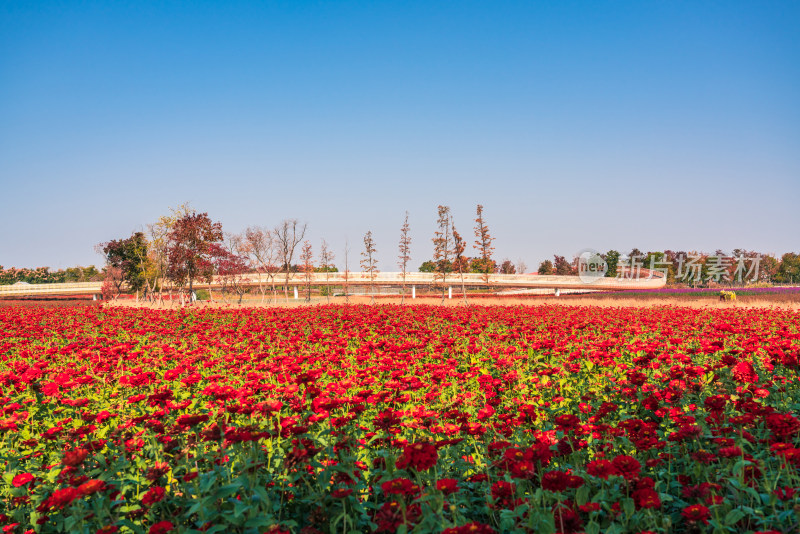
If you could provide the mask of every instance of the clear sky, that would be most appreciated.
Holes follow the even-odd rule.
[[[250,225],[272,226],[287,216],[307,221],[316,251],[323,237],[331,244],[341,267],[345,238],[351,243],[350,265],[355,265],[367,229],[375,234],[381,270],[396,270],[397,244],[404,211],[411,213],[413,267],[431,256],[437,204],[451,205],[458,231],[471,237],[476,203],[481,203],[496,241],[496,258],[525,259],[530,269],[554,253],[570,256],[581,249],[704,250],[743,248],[779,253],[800,249],[800,1],[503,1],[295,2],[0,2],[0,265],[59,268],[103,262],[93,249],[95,243],[127,236],[186,200],[234,233]]]

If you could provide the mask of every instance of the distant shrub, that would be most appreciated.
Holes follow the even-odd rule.
[[[210,294],[208,290],[202,289],[197,289],[196,291],[195,289],[196,298],[198,301],[203,300],[209,300],[210,298]]]

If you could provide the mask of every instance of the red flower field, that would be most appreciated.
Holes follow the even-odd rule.
[[[0,524],[5,532],[156,533],[179,532],[303,533],[356,532],[566,532],[798,532],[797,505],[800,483],[800,316],[790,311],[732,309],[539,307],[325,306],[287,309],[164,311],[124,308],[0,308],[0,449],[5,470],[0,488]]]

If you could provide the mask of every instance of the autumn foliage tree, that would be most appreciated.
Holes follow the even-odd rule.
[[[170,233],[176,221],[193,213],[188,203],[184,203],[176,208],[170,208],[170,214],[162,216],[155,222],[147,225],[148,237],[148,258],[147,283],[153,291],[158,291],[158,301],[163,302],[163,294],[165,287],[169,285],[171,290],[172,281],[167,275],[169,259],[169,249],[171,245],[169,238]]]
[[[213,222],[206,213],[199,213],[193,212],[176,219],[168,235],[168,255],[167,276],[180,287],[188,286],[189,293],[193,292],[194,279],[201,279],[210,280],[214,272],[214,262],[221,249],[220,244],[223,238],[222,228],[220,222]]]
[[[478,272],[484,273],[484,281],[488,286],[490,273],[494,272],[496,267],[494,262],[491,257],[494,249],[492,243],[494,239],[490,233],[483,214],[483,205],[477,204],[477,216],[475,220],[475,235],[476,239],[474,246],[478,253],[478,258],[473,262],[477,264]]]
[[[501,264],[499,270],[501,274],[516,274],[516,268],[513,262],[508,259],[504,259]]]
[[[577,268],[563,256],[554,255],[554,260],[553,264],[554,274],[563,276],[568,275],[572,275],[577,274]]]

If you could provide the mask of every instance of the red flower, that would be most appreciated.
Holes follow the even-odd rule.
[[[589,502],[589,503],[579,506],[580,511],[587,513],[595,512],[600,510],[600,504],[595,502]]]
[[[521,499],[514,500],[514,496],[516,491],[516,485],[505,481],[496,481],[491,488],[491,495],[495,501],[494,506],[510,509],[516,507],[516,503]]]
[[[87,496],[102,490],[105,488],[105,483],[100,480],[93,479],[85,482],[78,487],[78,491],[83,495]]]
[[[436,482],[436,489],[440,491],[445,494],[451,494],[459,491],[460,489],[456,480],[447,478],[448,479],[441,479]]]
[[[113,525],[109,525],[101,528],[97,530],[96,534],[115,534],[119,529],[118,527]]]
[[[579,515],[573,510],[562,505],[553,510],[553,514],[556,527],[560,532],[567,533],[572,533],[580,531],[583,526],[583,522]]]
[[[560,471],[548,471],[542,475],[541,485],[543,489],[556,492],[561,492],[568,488],[570,475],[567,474]]]
[[[800,420],[790,414],[787,413],[783,414],[770,414],[766,416],[766,424],[776,438],[781,439],[787,439],[800,431]]]
[[[554,451],[551,450],[549,443],[537,442],[528,448],[525,453],[525,457],[531,461],[536,462],[538,461],[541,465],[546,465],[554,455]]]
[[[782,501],[788,501],[793,499],[798,492],[794,488],[787,486],[783,486],[785,487],[780,487],[774,490],[774,494]]]
[[[12,485],[15,487],[20,487],[27,484],[33,480],[34,476],[29,473],[22,473],[15,476],[12,481]]]
[[[209,416],[204,414],[199,414],[195,415],[191,414],[184,414],[177,417],[177,424],[183,426],[193,426],[205,422],[209,420]]]
[[[390,480],[381,484],[381,489],[387,494],[410,495],[414,495],[419,491],[419,487],[410,480],[405,478],[395,478],[397,479]]]
[[[710,512],[708,508],[702,505],[696,504],[684,508],[680,514],[689,521],[700,521],[707,525],[708,519],[710,516]]]
[[[45,511],[51,508],[55,508],[60,509],[72,503],[73,501],[81,496],[80,492],[75,487],[66,487],[55,491],[36,509],[39,511]]]
[[[145,506],[149,506],[158,502],[164,499],[166,493],[164,488],[159,486],[154,486],[147,491],[142,498],[142,502]]]
[[[730,458],[737,457],[741,456],[743,452],[740,447],[734,445],[729,447],[723,447],[719,449],[719,456],[725,458]]]
[[[66,451],[63,458],[62,463],[67,466],[76,467],[82,464],[87,456],[89,451],[79,448],[71,451]]]
[[[650,488],[642,488],[633,492],[632,496],[636,505],[637,509],[658,508],[661,506],[660,498],[657,492]]]
[[[631,480],[637,477],[641,469],[641,464],[635,458],[625,455],[618,456],[613,459],[612,463],[615,473],[623,477],[627,480]]]
[[[561,431],[569,431],[575,429],[580,422],[580,420],[577,415],[571,414],[564,414],[556,417],[554,421]]]
[[[535,473],[535,467],[533,463],[529,461],[522,461],[513,463],[510,467],[511,476],[515,478],[530,479]]]
[[[412,525],[418,521],[421,515],[421,508],[416,504],[406,507],[404,511],[402,505],[395,501],[390,501],[384,503],[378,511],[373,515],[373,520],[378,526],[377,532],[396,532],[399,526],[404,525],[408,526]]]
[[[169,464],[162,462],[156,462],[154,467],[149,468],[145,475],[145,479],[152,481],[156,481],[162,476],[169,472],[170,468]]]
[[[332,497],[337,499],[341,499],[346,497],[353,493],[353,490],[348,488],[337,488],[330,493]]]
[[[590,475],[607,480],[610,475],[616,474],[616,471],[611,461],[603,459],[595,460],[588,463],[587,468],[587,473]]]
[[[735,381],[742,383],[758,383],[758,376],[755,371],[753,365],[749,362],[741,361],[732,368],[731,372]]]
[[[433,467],[438,459],[438,453],[436,447],[432,444],[423,442],[406,445],[402,455],[396,464],[398,468],[403,469],[409,466],[418,471],[423,471]]]
[[[148,534],[164,534],[171,531],[174,527],[173,523],[169,521],[164,520],[159,522],[152,525],[148,531]]]

